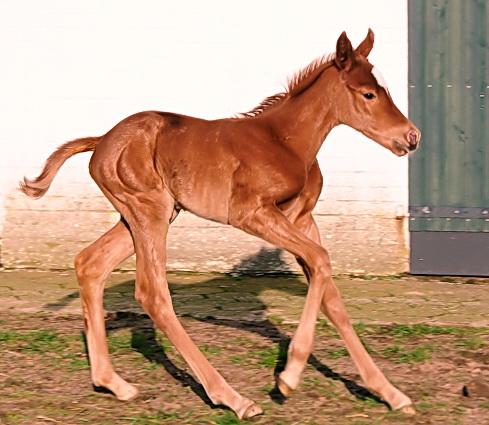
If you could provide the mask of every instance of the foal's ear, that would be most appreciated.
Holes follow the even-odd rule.
[[[360,44],[357,48],[356,51],[366,59],[373,47],[374,41],[374,34],[373,32],[370,28],[366,37]]]
[[[335,63],[339,69],[344,70],[348,72],[352,64],[354,55],[352,45],[345,32],[343,32],[340,36],[337,41],[336,50]]]

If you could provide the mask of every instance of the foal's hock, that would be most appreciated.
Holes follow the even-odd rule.
[[[198,216],[233,226],[287,250],[296,256],[308,279],[309,287],[299,325],[290,345],[285,370],[279,375],[277,385],[283,395],[288,396],[299,384],[301,374],[313,348],[315,322],[320,308],[339,332],[367,387],[385,400],[392,408],[414,413],[411,400],[388,381],[369,356],[353,329],[339,293],[333,281],[328,252],[321,244],[318,230],[312,214],[322,186],[322,177],[316,156],[324,140],[333,127],[345,123],[401,157],[417,148],[421,133],[395,106],[380,72],[366,60],[375,42],[373,33],[370,29],[365,40],[354,50],[345,33],[341,33],[334,53],[317,59],[290,79],[285,92],[269,97],[253,110],[233,118],[208,120],[166,112],[142,112],[126,118],[103,136],[78,139],[64,144],[49,157],[40,176],[33,180],[24,179],[19,188],[30,197],[39,198],[47,191],[62,164],[70,157],[80,152],[93,151],[89,167],[91,176],[121,216],[121,220],[108,232],[78,255],[75,262],[82,301],[93,384],[110,390],[122,401],[138,396],[138,390],[115,373],[109,358],[102,301],[104,284],[111,271],[123,260],[136,252],[136,298],[152,319],[181,353],[192,369],[213,403],[227,405],[242,419],[261,413],[260,407],[235,391],[211,365],[184,330],[174,312],[166,278],[166,236],[168,228],[181,210],[187,210]]]

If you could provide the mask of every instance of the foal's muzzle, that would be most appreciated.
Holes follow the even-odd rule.
[[[394,143],[393,152],[399,156],[403,156],[415,150],[418,146],[421,136],[419,131],[412,129],[405,135],[404,140],[394,139]]]
[[[407,137],[409,144],[409,148],[408,146],[409,151],[414,151],[418,146],[421,136],[420,132],[415,130],[411,130],[410,132],[409,130],[408,137]]]

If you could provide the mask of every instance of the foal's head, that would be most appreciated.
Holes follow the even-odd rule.
[[[403,156],[417,148],[421,136],[420,132],[399,110],[395,105],[390,95],[385,82],[379,70],[370,64],[367,58],[373,46],[374,38],[374,33],[370,29],[367,38],[354,50],[344,31],[338,39],[334,62],[340,73],[340,82],[341,88],[338,92],[338,110],[340,122],[357,130],[399,156]]]

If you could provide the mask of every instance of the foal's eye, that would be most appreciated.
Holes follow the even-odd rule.
[[[376,98],[376,96],[372,93],[367,93],[363,95],[365,99],[370,100],[372,100]]]

